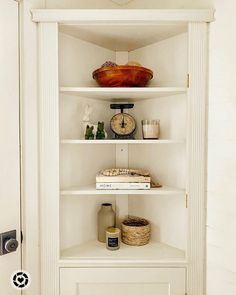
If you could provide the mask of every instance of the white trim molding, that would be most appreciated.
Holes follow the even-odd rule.
[[[210,9],[197,9],[199,10],[177,9],[168,10],[162,9],[139,9],[135,10],[131,9],[83,9],[63,9],[65,10],[51,9],[46,10],[44,9],[32,9],[32,20],[35,22],[48,22],[71,23],[87,23],[92,24],[103,23],[107,25],[108,23],[117,24],[126,22],[131,24],[138,22],[142,23],[143,22],[147,24],[153,23],[164,22],[210,22],[214,20],[214,10]]]
[[[55,295],[59,294],[59,272],[58,268],[59,252],[59,247],[58,243],[59,239],[59,117],[59,112],[58,73],[58,27],[57,23],[43,23],[39,25],[39,121],[39,138],[40,142],[39,146],[40,160],[40,231],[41,257],[41,294],[46,295],[46,294]]]
[[[206,218],[205,214],[206,210],[206,198],[205,194],[206,176],[206,110],[207,88],[207,73],[208,27],[207,23],[189,23],[189,79],[188,108],[188,134],[187,138],[188,164],[187,173],[188,177],[187,190],[189,202],[188,245],[188,259],[189,263],[188,274],[187,294],[196,295],[201,295],[205,294],[205,251],[206,243],[205,236]]]

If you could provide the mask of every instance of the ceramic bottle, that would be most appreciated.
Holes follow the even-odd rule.
[[[101,242],[106,243],[106,231],[108,227],[115,227],[115,213],[112,208],[112,204],[110,203],[103,203],[102,202],[101,207],[98,213],[98,240]]]

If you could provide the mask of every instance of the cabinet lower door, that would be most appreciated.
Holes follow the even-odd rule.
[[[128,295],[132,294],[139,295],[185,295],[185,286],[186,272],[184,268],[82,268],[84,269],[76,268],[61,268],[60,273],[60,295],[90,295],[94,294],[99,295]]]

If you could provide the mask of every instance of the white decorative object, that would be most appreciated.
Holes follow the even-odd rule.
[[[93,133],[96,132],[97,130],[97,125],[92,124],[90,121],[90,116],[93,110],[93,108],[89,105],[87,104],[85,107],[84,113],[82,121],[83,134],[85,135],[86,131],[87,124],[89,127],[94,126]],[[94,130],[96,129],[96,131]],[[95,127],[96,125],[96,128]]]
[[[93,129],[94,139],[96,138],[96,134],[98,126],[98,124],[95,124],[91,123],[90,118],[91,113],[92,115],[93,108],[89,105],[87,104],[84,111],[84,115],[82,121],[83,134],[85,135],[86,131],[86,128],[87,126],[92,127],[93,125]],[[106,131],[104,129],[105,134],[105,138],[107,138],[107,136],[108,136]]]
[[[90,105],[86,105],[83,118],[83,122],[90,122],[90,116],[91,114],[93,109],[92,108]]]

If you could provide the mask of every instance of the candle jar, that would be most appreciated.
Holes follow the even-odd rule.
[[[119,228],[109,227],[106,231],[106,248],[109,250],[118,250],[120,247],[121,232]]]
[[[106,231],[108,227],[114,227],[115,225],[115,213],[112,208],[112,204],[110,203],[103,203],[102,205],[101,203],[101,208],[98,213],[98,240],[101,242],[105,243],[106,241]]]
[[[143,139],[158,139],[160,135],[160,120],[142,120],[142,129]]]

